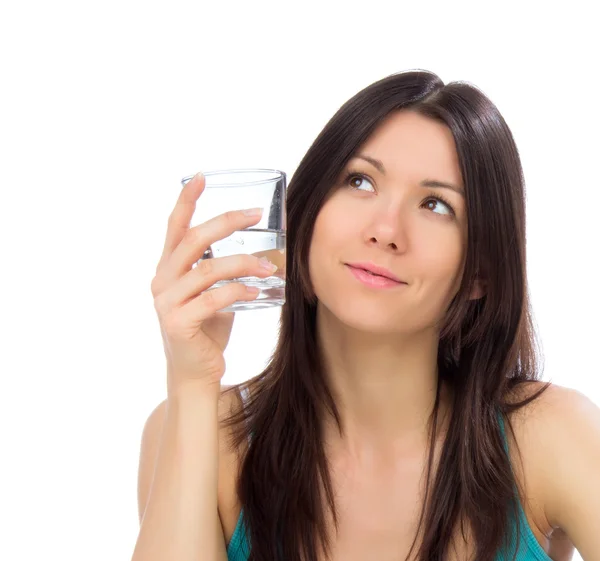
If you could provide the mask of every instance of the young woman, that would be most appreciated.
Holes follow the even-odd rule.
[[[272,272],[249,254],[195,263],[211,243],[259,221],[254,213],[232,212],[190,229],[190,220],[205,183],[201,175],[186,185],[170,218],[164,249],[152,286],[168,364],[168,398],[150,415],[143,433],[139,478],[140,529],[133,561],[299,561],[506,560],[568,560],[576,546],[586,561],[600,561],[600,410],[579,392],[540,382],[526,280],[524,186],[518,153],[507,125],[494,105],[477,88],[465,83],[444,84],[436,75],[422,71],[396,74],[372,84],[342,106],[309,149],[289,184],[286,304],[282,308],[280,335],[274,355],[266,370],[240,387],[220,388],[233,315],[217,312],[236,300],[254,298],[240,283],[205,292],[216,280]]]

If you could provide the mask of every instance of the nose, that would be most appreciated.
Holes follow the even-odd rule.
[[[385,212],[379,213],[373,219],[367,230],[366,240],[368,244],[386,251],[391,251],[395,253],[401,253],[406,251],[408,243],[407,226],[406,219],[398,209],[387,209]]]

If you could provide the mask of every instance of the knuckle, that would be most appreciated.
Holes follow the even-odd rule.
[[[189,245],[194,245],[200,242],[203,236],[201,227],[194,227],[189,229],[185,233],[183,238],[185,243]]]
[[[204,304],[208,309],[213,310],[217,307],[217,299],[214,293],[214,290],[210,290],[203,293],[202,298]]]
[[[161,296],[156,296],[154,299],[154,306],[155,310],[159,316],[160,317],[166,316],[167,310],[165,298]]]
[[[247,272],[248,276],[255,273],[258,267],[259,268],[261,267],[259,262],[260,258],[252,255],[248,255],[243,258],[243,263],[244,267]]]
[[[198,262],[196,266],[197,275],[198,273],[201,277],[208,276],[213,274],[215,268],[214,263],[212,259],[203,259]]]
[[[227,211],[224,215],[225,220],[229,226],[232,226],[236,224],[239,220],[239,212],[233,211]]]
[[[167,225],[170,229],[171,228],[175,225],[176,219],[176,215],[174,209],[169,215],[167,219]]]
[[[160,294],[161,290],[161,282],[157,275],[155,275],[150,284],[150,287],[152,295],[156,298],[157,295]]]
[[[169,216],[167,220],[167,232],[176,232],[182,229],[181,219],[176,209],[174,209]]]
[[[165,332],[171,337],[177,336],[175,335],[182,330],[182,324],[181,317],[177,314],[167,314],[162,320],[162,324]]]
[[[248,296],[247,289],[246,285],[240,282],[238,282],[233,284],[233,286],[230,285],[232,289],[233,295],[236,299],[242,299],[247,297]]]

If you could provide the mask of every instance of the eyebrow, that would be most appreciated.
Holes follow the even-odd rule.
[[[459,187],[449,183],[430,179],[426,179],[421,182],[421,186],[427,187],[438,188],[446,188],[454,191],[464,197],[464,190]],[[364,160],[372,165],[383,175],[387,174],[385,168],[381,161],[377,159],[364,154],[358,154],[353,157]]]

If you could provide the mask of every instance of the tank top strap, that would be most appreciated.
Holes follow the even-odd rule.
[[[517,501],[518,515],[516,519],[511,515],[510,518],[510,544],[508,550],[503,551],[502,555],[496,557],[496,561],[505,561],[513,558],[513,553],[517,551],[516,561],[551,561],[551,559],[538,542],[532,531],[525,512],[519,498],[518,490],[515,483],[515,496]],[[503,414],[498,409],[498,420],[503,440],[504,447],[510,458],[505,420]]]

